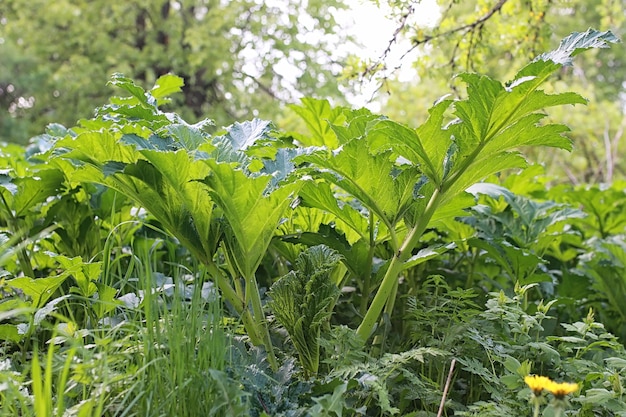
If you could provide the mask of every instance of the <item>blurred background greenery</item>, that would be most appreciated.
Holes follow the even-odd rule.
[[[296,102],[302,95],[326,98],[337,104],[365,105],[396,120],[416,125],[423,121],[432,102],[446,93],[462,96],[451,76],[461,71],[478,71],[505,81],[529,59],[552,48],[570,32],[588,29],[611,30],[622,39],[626,28],[626,0],[382,0],[370,1],[310,0],[234,1],[212,0],[175,1],[161,0],[136,0],[117,2],[98,0],[3,0],[0,4],[0,140],[21,143],[42,132],[48,123],[55,122],[70,126],[92,114],[95,107],[105,104],[112,91],[106,84],[112,74],[119,71],[148,87],[162,74],[173,73],[185,78],[185,88],[169,107],[190,121],[212,118],[218,127],[254,117],[268,118],[289,129],[296,121],[285,109],[284,104]],[[625,118],[626,59],[623,44],[610,49],[591,52],[563,72],[550,88],[583,91],[590,104],[555,112],[551,116],[570,125],[576,149],[572,154],[553,151],[530,156],[563,182],[611,182],[626,175],[626,166],[620,156]],[[376,14],[380,23],[365,29],[382,40],[378,45],[370,45],[349,22],[363,20],[366,14]]]

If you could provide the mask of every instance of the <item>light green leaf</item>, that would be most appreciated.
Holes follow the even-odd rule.
[[[330,393],[320,397],[312,397],[316,404],[311,410],[316,416],[333,417],[342,417],[345,404],[345,394],[347,390],[347,382],[336,386],[331,396]]]
[[[153,97],[157,99],[159,105],[161,105],[169,102],[170,100],[168,96],[182,91],[182,87],[184,86],[184,81],[181,77],[174,75],[170,74],[166,74],[159,77],[156,82],[154,86],[150,91],[150,93]]]
[[[335,124],[331,123],[330,126],[336,135],[340,144],[343,144],[355,138],[364,136],[369,128],[370,124],[375,123],[376,120],[381,118],[380,116],[373,114],[368,110],[363,108],[364,109],[354,110],[343,109],[343,115],[346,119],[343,124]],[[342,123],[342,118],[338,117],[335,122]]]
[[[119,73],[116,73],[111,76],[111,79],[108,83],[108,85],[112,85],[121,88],[129,93],[136,99],[138,104],[148,107],[156,108],[156,100],[151,95],[147,94],[144,89],[139,86],[131,79]]]
[[[19,334],[16,325],[12,324],[0,324],[0,340],[4,341],[8,341],[16,343],[20,342],[24,335]]]
[[[457,244],[453,243],[447,244],[440,244],[427,247],[419,250],[418,253],[410,257],[403,265],[403,269],[408,269],[416,266],[420,264],[436,257],[447,251],[455,248]]]
[[[440,181],[440,174],[423,145],[415,130],[409,128],[401,124],[387,120],[376,122],[367,132],[367,139],[371,152],[376,153],[383,152],[391,149],[396,153],[416,165],[432,180],[436,182]],[[443,164],[441,164],[440,171],[443,171]]]
[[[185,124],[171,124],[166,127],[167,132],[175,138],[180,148],[190,151],[195,150],[203,144],[207,143],[210,139],[209,135],[205,134],[199,129],[191,125]]]
[[[81,257],[68,258],[68,257],[61,255],[57,255],[55,259],[66,274],[70,275],[75,281],[80,291],[80,294],[86,297],[91,297],[97,290],[95,283],[98,279],[100,275],[102,267],[102,262],[85,263]]]
[[[125,144],[134,146],[135,149],[139,151],[144,150],[160,150],[162,151],[173,150],[175,145],[174,141],[170,138],[163,137],[155,135],[151,135],[149,138],[145,138],[133,133],[134,134],[124,134],[120,139],[120,144]]]
[[[618,394],[612,391],[609,391],[603,388],[591,388],[585,391],[585,395],[578,398],[577,400],[584,404],[584,403],[600,405],[605,404],[613,399],[617,397]]]
[[[62,155],[62,157],[85,162],[100,168],[104,162],[113,161],[127,163],[134,163],[138,158],[137,151],[131,146],[120,146],[119,142],[123,135],[119,132],[115,132],[108,130],[103,131],[86,131],[81,133],[76,137],[65,137],[57,142],[56,147],[61,150],[70,150]]]
[[[341,202],[341,199],[332,191],[329,183],[325,182],[314,182],[308,181],[300,191],[299,195],[302,200],[300,204],[307,207],[312,207],[320,209],[332,214],[347,225],[364,239],[369,239],[368,225],[369,225],[367,218],[349,204],[345,202]]]
[[[42,169],[42,170],[30,172],[26,176],[11,179],[9,176],[0,176],[0,187],[7,191],[4,197],[13,213],[15,217],[25,216],[28,212],[36,206],[46,201],[49,197],[57,195],[63,188],[64,177],[61,171],[54,169]]]
[[[232,261],[236,263],[241,274],[247,278],[252,277],[262,259],[279,223],[300,185],[299,183],[289,183],[275,189],[270,193],[266,193],[271,176],[263,175],[256,177],[249,177],[242,171],[227,163],[218,163],[212,160],[205,161],[211,168],[211,174],[203,181],[209,188],[209,193],[213,199],[221,208],[233,234],[226,236],[228,247],[233,256]]]
[[[386,223],[388,228],[392,229],[394,224],[398,222],[409,204],[415,197],[414,193],[416,185],[421,178],[421,174],[415,167],[407,167],[400,169],[394,163],[390,161],[391,151],[382,152],[374,155],[370,152],[366,142],[362,140],[355,139],[345,144],[339,149],[331,154],[325,151],[320,151],[294,158],[299,162],[310,162],[314,168],[312,174],[327,181],[335,184],[359,200],[363,205],[376,214]]]
[[[539,55],[535,60],[551,61],[563,65],[567,66],[572,64],[572,57],[585,50],[591,48],[609,48],[608,43],[617,43],[621,41],[610,31],[601,32],[593,29],[589,29],[584,33],[574,32],[562,40],[558,48],[553,51]]]
[[[263,167],[260,172],[264,174],[272,175],[271,187],[276,187],[281,182],[290,177],[295,172],[295,165],[292,159],[300,153],[297,149],[283,148],[279,148],[276,152],[273,159],[262,159]]]
[[[235,151],[242,151],[254,145],[258,141],[264,139],[269,139],[269,134],[272,130],[272,126],[270,121],[258,119],[254,119],[251,121],[241,122],[236,122],[227,128],[227,133],[223,136],[231,145]]]
[[[307,126],[311,136],[297,134],[293,134],[303,146],[324,146],[330,149],[336,149],[340,144],[337,134],[332,130],[332,125],[337,125],[341,126],[346,120],[342,108],[335,108],[331,109],[330,103],[326,100],[322,100],[310,98],[301,99],[302,105],[289,105],[289,107],[303,119]]]
[[[69,274],[64,272],[57,276],[53,276],[44,278],[39,278],[35,279],[26,277],[15,278],[11,280],[7,280],[6,284],[11,287],[22,291],[32,299],[32,306],[36,308],[42,307],[47,301],[63,283],[69,276]]]
[[[97,288],[98,298],[94,303],[92,307],[96,313],[97,317],[100,318],[104,317],[104,315],[110,312],[123,303],[115,298],[117,296],[118,290],[110,286],[100,283],[96,282],[95,284]]]

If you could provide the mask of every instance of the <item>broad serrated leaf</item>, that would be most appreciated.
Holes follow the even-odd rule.
[[[400,170],[390,159],[391,151],[383,152],[373,155],[364,140],[355,139],[345,144],[339,149],[331,153],[322,150],[311,154],[297,157],[296,161],[312,163],[315,168],[313,174],[327,181],[335,184],[359,200],[362,204],[381,218],[390,230],[399,221],[407,206],[414,199],[414,189],[421,177],[421,173],[414,167],[410,167]]]
[[[211,174],[203,181],[208,185],[210,194],[215,202],[220,206],[232,231],[232,236],[226,236],[228,246],[233,255],[233,260],[237,265],[241,274],[247,278],[253,277],[256,269],[261,261],[281,219],[284,215],[291,202],[291,198],[301,185],[297,183],[289,183],[274,189],[270,194],[266,192],[271,177],[267,175],[252,177],[247,176],[243,171],[228,163],[218,163],[212,160],[205,161],[211,167]]]
[[[583,98],[573,93],[549,95],[537,89],[550,75],[563,65],[563,60],[554,57],[570,56],[576,51],[601,44],[590,39],[612,39],[610,33],[601,34],[592,31],[586,36],[574,36],[562,44],[560,48],[525,67],[506,88],[498,82],[487,77],[475,74],[462,74],[458,77],[467,84],[468,98],[455,104],[455,114],[460,121],[450,127],[459,150],[454,156],[454,166],[451,171],[448,183],[460,180],[464,184],[455,186],[455,192],[463,191],[466,187],[481,179],[482,175],[509,168],[523,166],[524,162],[523,158],[514,156],[509,151],[517,147],[529,144],[537,146],[554,146],[568,149],[570,145],[562,135],[567,129],[558,125],[542,126],[538,124],[542,117],[536,113],[547,107],[568,104],[586,103]]]
[[[149,161],[142,160],[125,168],[124,174],[140,180],[143,184],[134,183],[124,187],[124,193],[137,201],[166,226],[168,230],[180,239],[190,250],[204,259],[210,258],[216,249],[216,236],[211,232],[214,226],[212,217],[213,203],[206,188],[200,181],[208,174],[209,169],[203,162],[193,160],[183,149],[176,152],[142,151],[143,156]],[[119,188],[119,184],[108,182],[113,188]]]
[[[551,61],[563,65],[571,65],[572,61],[572,57],[585,50],[591,48],[608,48],[610,43],[616,43],[621,41],[610,31],[601,32],[593,29],[589,29],[584,33],[574,32],[561,41],[558,48],[550,52],[539,55],[535,60]]]
[[[27,277],[20,277],[5,281],[7,286],[20,290],[32,299],[32,306],[36,308],[41,308],[70,275],[66,273],[59,274],[61,275],[35,279]]]
[[[179,148],[181,148],[190,151],[198,149],[202,145],[210,141],[210,136],[206,134],[199,129],[191,125],[185,124],[171,124],[166,127],[167,132],[174,138]]]
[[[68,273],[75,281],[80,291],[80,294],[85,297],[90,297],[98,290],[94,282],[99,278],[102,268],[102,262],[85,263],[81,257],[77,257],[71,258],[61,255],[56,255],[55,259],[67,275]]]
[[[336,149],[340,144],[337,134],[332,130],[332,125],[342,125],[346,119],[342,108],[331,108],[330,103],[326,100],[322,100],[311,98],[303,98],[301,101],[302,105],[289,105],[290,108],[301,117],[306,124],[310,132],[310,136],[297,134],[293,134],[303,146],[324,146],[330,149]]]
[[[270,187],[275,187],[281,182],[290,177],[295,172],[295,165],[292,159],[300,153],[298,149],[286,148],[279,148],[276,152],[273,159],[262,159],[263,167],[260,172],[264,174],[272,175],[272,179],[270,183]]]
[[[467,86],[467,99],[455,103],[455,107],[454,114],[458,117],[461,122],[453,125],[452,131],[455,135],[456,142],[461,156],[469,155],[481,144],[485,143],[489,139],[487,135],[491,131],[494,124],[501,122],[492,119],[492,114],[495,110],[494,105],[499,95],[506,92],[503,86],[499,82],[484,75],[469,73],[458,74],[458,78],[465,82]]]
[[[347,120],[341,125],[333,124],[329,125],[336,135],[340,145],[343,144],[355,138],[361,137],[365,135],[370,124],[381,118],[380,116],[373,114],[368,109],[361,109],[357,110],[344,110],[343,114]],[[341,118],[337,118],[337,122],[341,122]]]
[[[506,152],[493,154],[489,158],[481,156],[480,160],[471,164],[463,171],[462,175],[459,175],[446,191],[445,200],[465,191],[472,185],[489,176],[508,169],[515,168],[523,168],[527,166],[527,161],[519,152]]]
[[[181,77],[174,75],[170,74],[166,74],[159,77],[150,92],[151,96],[157,99],[159,105],[164,104],[170,101],[169,96],[176,93],[181,92],[184,85],[184,81]]]
[[[126,91],[132,95],[136,100],[137,98],[137,103],[142,105],[146,107],[156,108],[156,100],[142,88],[136,84],[133,80],[119,73],[116,73],[111,76],[111,80],[107,84],[118,87]]]
[[[429,154],[415,130],[393,121],[385,120],[376,123],[367,131],[367,140],[369,145],[373,152],[383,152],[390,149],[416,166],[427,176],[436,183],[440,183],[443,169],[443,158],[435,159],[436,163],[430,158],[439,158],[438,154]],[[445,141],[444,146],[449,146],[449,141],[446,145]]]
[[[174,149],[174,141],[170,138],[166,138],[156,135],[152,135],[147,138],[142,137],[136,134],[125,134],[119,139],[120,143],[134,146],[136,150],[158,150],[165,151]]]
[[[241,122],[236,122],[227,128],[227,133],[223,136],[231,145],[235,151],[243,151],[256,144],[257,141],[264,139],[268,139],[272,128],[271,122],[269,121],[258,119],[254,119],[251,121]]]
[[[569,127],[558,124],[553,124],[541,125],[540,122],[546,115],[534,113],[523,117],[510,126],[483,147],[482,155],[476,159],[477,163],[488,159],[487,155],[493,155],[499,152],[504,152],[524,146],[545,146],[571,150],[572,146],[571,141],[563,134],[569,132]]]
[[[68,149],[68,151],[62,155],[64,158],[73,159],[91,164],[95,166],[101,166],[104,162],[113,161],[127,163],[133,163],[138,159],[138,155],[135,149],[130,146],[119,146],[119,140],[124,136],[119,132],[106,131],[86,131],[81,133],[76,137],[65,137],[57,142],[56,148],[61,150]]]
[[[489,241],[485,241],[478,239],[470,239],[469,244],[474,247],[482,249],[494,260],[501,266],[508,276],[513,282],[519,282],[523,284],[527,284],[530,277],[533,276],[539,265],[544,264],[544,260],[527,250],[516,247],[505,241],[497,242]]]
[[[0,177],[0,186],[9,192],[4,197],[9,209],[13,212],[13,216],[18,217],[25,216],[31,209],[44,202],[49,198],[58,194],[63,188],[64,177],[62,172],[56,169],[44,169],[34,172],[30,172],[28,177],[12,178],[2,175]]]
[[[347,225],[364,239],[369,239],[368,222],[367,218],[360,212],[347,203],[342,201],[331,189],[330,183],[322,182],[307,182],[300,191],[299,195],[302,200],[301,204],[308,207],[312,207],[320,209],[332,214]]]

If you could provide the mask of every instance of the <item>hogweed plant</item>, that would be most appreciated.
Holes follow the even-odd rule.
[[[117,97],[97,111],[95,119],[81,121],[77,128],[52,130],[48,136],[51,148],[38,156],[63,173],[65,183],[72,188],[96,183],[117,191],[145,209],[203,265],[226,301],[240,316],[250,342],[264,348],[274,371],[278,368],[260,286],[270,287],[272,282],[262,283],[259,268],[266,259],[289,270],[304,246],[326,245],[341,255],[345,273],[337,274],[334,284],[340,288],[350,278],[361,295],[357,311],[357,335],[365,342],[375,333],[380,318],[393,315],[400,278],[408,271],[452,249],[454,245],[428,244],[423,239],[425,232],[461,215],[476,202],[465,190],[490,175],[527,164],[517,148],[537,145],[571,150],[565,125],[543,123],[548,107],[587,103],[580,95],[571,92],[548,94],[540,89],[550,76],[572,63],[572,57],[587,48],[603,48],[619,40],[611,33],[591,30],[566,37],[556,50],[539,56],[505,84],[483,75],[466,73],[457,76],[467,86],[465,99],[442,98],[429,111],[429,119],[415,129],[361,109],[333,108],[324,100],[303,99],[301,106],[292,106],[309,128],[310,134],[276,132],[270,122],[259,120],[233,124],[214,135],[207,133],[211,120],[188,124],[177,115],[159,110],[171,94],[181,90],[182,79],[173,75],[163,75],[149,92],[117,73],[110,83],[125,90],[130,97]],[[304,341],[298,347],[305,358],[303,346],[317,346]],[[309,366],[314,373],[316,359]]]
[[[532,367],[581,383],[581,393],[571,403],[580,403],[580,415],[612,415],[625,410],[624,347],[592,317],[571,323],[561,315],[568,274],[544,270],[559,258],[560,243],[577,258],[581,251],[564,225],[579,221],[579,212],[559,204],[536,202],[478,182],[507,169],[526,166],[518,147],[541,146],[571,149],[565,125],[544,123],[544,108],[586,102],[576,93],[547,94],[539,88],[583,50],[617,41],[611,33],[591,30],[567,37],[556,50],[538,57],[506,84],[474,73],[457,76],[468,87],[463,99],[444,98],[431,107],[429,119],[415,129],[363,110],[333,107],[325,100],[306,99],[291,107],[305,122],[310,132],[278,132],[270,122],[256,119],[216,130],[208,119],[192,125],[160,108],[182,85],[182,79],[168,73],[148,92],[118,73],[110,83],[129,94],[98,109],[95,117],[69,129],[54,124],[36,142],[29,161],[0,154],[6,169],[0,173],[0,249],[12,247],[0,261],[0,350],[15,354],[15,361],[0,362],[0,415],[157,415],[166,412],[172,415],[419,415],[431,412],[479,416],[524,415],[527,402],[517,395]],[[622,240],[607,240],[620,223],[600,223],[595,257],[579,257],[580,270],[612,290],[620,277]],[[553,382],[545,377],[528,377],[535,415],[563,413],[575,384]],[[447,399],[441,397],[448,358],[458,363]],[[30,362],[33,346],[44,346],[52,328],[60,332],[36,358]],[[223,327],[222,312],[240,316],[235,329]],[[557,289],[558,298],[542,303],[533,296]],[[585,281],[576,281],[585,292],[574,301],[588,300]],[[27,384],[40,404],[33,408]],[[228,338],[242,327],[246,336]]]

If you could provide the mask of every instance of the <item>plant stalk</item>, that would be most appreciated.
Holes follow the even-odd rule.
[[[403,269],[405,261],[411,256],[413,249],[425,231],[427,226],[439,205],[443,195],[439,189],[435,189],[428,203],[424,212],[419,220],[406,237],[398,252],[393,257],[384,276],[380,286],[364,318],[357,330],[357,334],[364,342],[369,338],[382,311],[393,291],[399,275]]]
[[[250,279],[246,278],[246,293],[247,297],[250,296],[250,300],[252,305],[255,330],[261,336],[267,355],[268,361],[273,371],[278,371],[278,364],[274,353],[268,326],[266,322],[256,278],[253,275]]]
[[[226,281],[222,273],[216,265],[212,262],[205,263],[205,264],[214,281],[227,301],[231,303],[231,304],[240,315],[241,319],[252,344],[256,346],[263,344],[262,338],[258,332],[259,329],[245,302]]]

